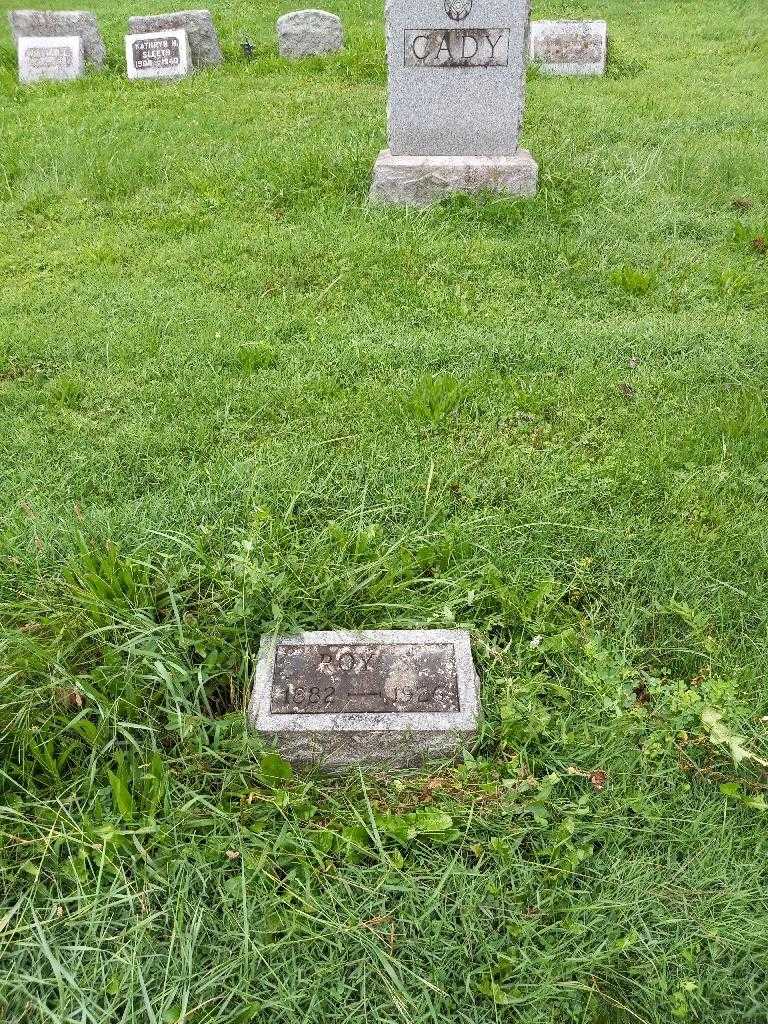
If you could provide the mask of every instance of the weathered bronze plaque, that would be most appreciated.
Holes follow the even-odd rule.
[[[449,643],[347,644],[343,645],[279,643],[276,650],[270,705],[271,714],[301,714],[415,712],[459,712],[460,708],[454,646]]]

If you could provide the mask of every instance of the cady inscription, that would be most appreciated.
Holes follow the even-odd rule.
[[[456,667],[453,645],[439,643],[397,644],[303,645],[279,643],[276,650],[271,697],[271,714],[456,712],[460,710]]]
[[[453,68],[474,68],[504,67],[508,65],[510,32],[508,28],[474,28],[470,29],[405,29],[404,34],[404,67]]]

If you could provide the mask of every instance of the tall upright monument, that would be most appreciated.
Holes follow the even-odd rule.
[[[380,153],[374,169],[371,200],[406,205],[427,205],[450,193],[490,190],[521,196],[535,195],[539,168],[529,152],[518,147],[524,104],[526,52],[531,0],[386,0],[389,148]]]

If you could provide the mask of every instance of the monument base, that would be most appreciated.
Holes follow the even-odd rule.
[[[336,730],[308,732],[261,733],[261,739],[296,767],[316,766],[332,773],[352,766],[396,768],[418,766],[425,761],[453,759],[474,742],[477,732],[476,727],[464,732],[445,730],[407,732],[385,728],[363,732],[344,732]],[[384,725],[383,716],[377,724]]]
[[[389,150],[383,150],[376,161],[369,198],[374,202],[410,206],[427,206],[455,193],[472,194],[488,190],[513,196],[532,196],[537,192],[538,166],[528,150],[520,149],[512,157],[432,156],[393,155]]]

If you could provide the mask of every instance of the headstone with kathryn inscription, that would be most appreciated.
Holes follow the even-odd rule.
[[[17,41],[19,76],[20,83],[28,84],[45,80],[66,81],[81,77],[84,69],[83,42],[81,36],[31,37],[21,36]]]
[[[591,21],[532,21],[530,36],[530,58],[544,74],[573,75],[601,75],[605,72],[607,52],[607,23],[603,20]]]
[[[129,32],[136,34],[161,33],[181,29],[186,30],[189,49],[193,66],[197,69],[222,63],[223,56],[218,35],[210,11],[206,9],[196,9],[152,15],[129,16],[128,23]]]
[[[126,35],[125,40],[126,57],[128,78],[132,80],[143,79],[170,79],[182,77],[190,73],[192,68],[187,36],[184,30],[168,31]]]
[[[264,638],[260,647],[248,715],[252,726],[287,759],[297,764],[318,764],[331,769],[357,764],[401,765],[454,754],[476,734],[479,715],[478,680],[473,663],[468,633],[461,630],[378,630],[357,632],[310,632],[288,637]]]
[[[524,108],[525,56],[530,0],[387,0],[386,12],[389,83],[388,121],[389,148],[378,155],[370,197],[377,201],[423,206],[452,192],[496,191],[514,195],[533,195],[537,188],[538,166],[528,151],[518,146]]]
[[[9,12],[9,20],[14,40],[17,44],[20,37],[62,37],[81,36],[83,43],[83,52],[85,61],[94,66],[102,66],[106,56],[106,49],[95,15],[88,11],[55,11],[28,9],[18,9]]]

